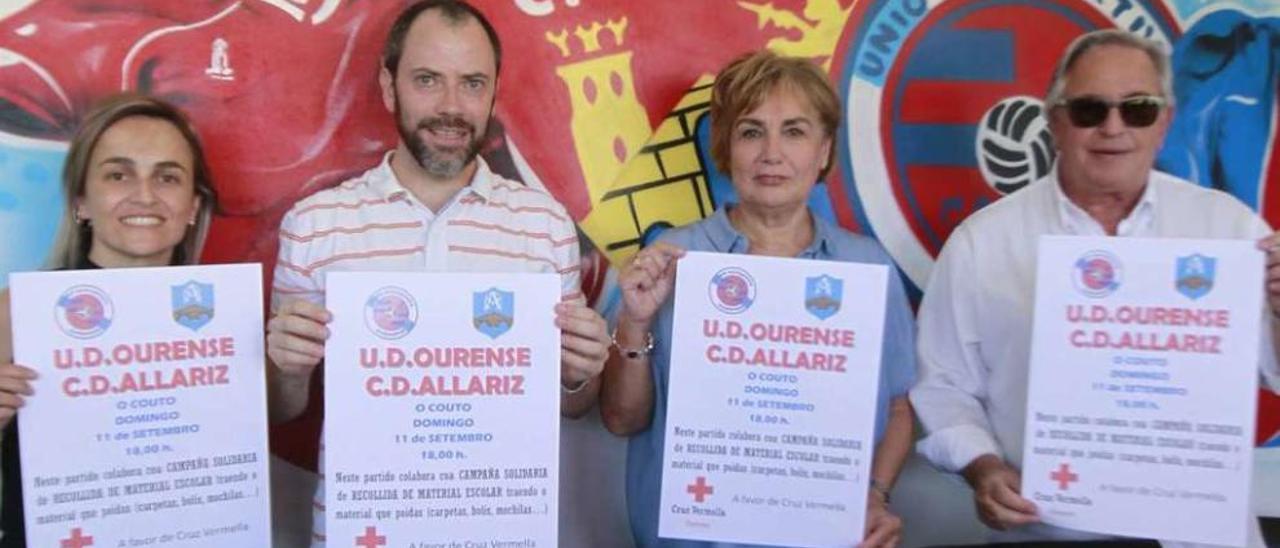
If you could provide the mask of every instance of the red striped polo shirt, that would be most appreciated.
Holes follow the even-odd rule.
[[[357,177],[301,200],[284,216],[280,229],[280,244],[272,291],[272,309],[277,309],[284,300],[296,297],[323,304],[326,273],[340,271],[541,272],[553,272],[561,274],[563,300],[582,300],[578,239],[575,224],[562,205],[548,194],[494,174],[481,158],[470,185],[464,188],[438,212],[432,212],[397,181],[390,167],[391,151],[378,166]],[[325,546],[323,441],[320,462],[320,478],[313,502],[312,547]]]
[[[581,299],[578,239],[575,224],[562,205],[547,193],[495,175],[481,159],[471,183],[438,212],[432,212],[396,180],[389,163],[392,153],[388,153],[380,165],[338,186],[317,193],[297,203],[283,218],[272,292],[273,310],[286,298],[297,297],[323,304],[325,274],[338,271],[537,272],[561,273],[564,299]]]

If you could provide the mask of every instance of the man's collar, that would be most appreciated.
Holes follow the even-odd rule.
[[[464,188],[484,201],[488,201],[492,195],[496,177],[483,158],[477,155],[474,161],[476,162],[476,170],[469,185]]]
[[[1091,215],[1068,197],[1062,187],[1062,181],[1056,164],[1052,171],[1051,181],[1053,185],[1053,193],[1060,221],[1065,226],[1075,226],[1077,221],[1085,219],[1093,220]],[[1157,195],[1153,172],[1149,172],[1142,194],[1132,210],[1125,216],[1126,220],[1135,218],[1138,213],[1154,208],[1157,202]]]
[[[396,151],[394,149],[387,152],[374,174],[370,183],[377,194],[388,201],[396,201],[409,195],[409,191],[400,183],[391,166],[392,158]],[[463,188],[461,192],[468,192],[475,195],[484,201],[488,201],[492,194],[495,176],[483,158],[479,156],[475,157],[476,169],[469,184]]]

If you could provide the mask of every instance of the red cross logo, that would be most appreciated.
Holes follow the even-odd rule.
[[[365,528],[365,535],[355,538],[355,543],[357,547],[368,548],[375,548],[379,546],[386,546],[387,543],[385,535],[377,535],[376,527],[370,526]]]
[[[1051,480],[1058,482],[1060,490],[1067,490],[1069,485],[1070,484],[1078,481],[1078,475],[1070,471],[1068,464],[1064,463],[1060,465],[1059,470],[1051,472],[1050,476]]]
[[[686,491],[691,494],[697,503],[703,503],[706,497],[714,493],[714,488],[706,483],[705,477],[699,475],[694,483],[687,486]]]
[[[60,548],[83,548],[94,545],[94,541],[92,536],[84,536],[81,528],[78,527],[71,530],[69,539],[62,539],[60,542]]]

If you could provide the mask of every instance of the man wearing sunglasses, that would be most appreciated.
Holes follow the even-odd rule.
[[[952,234],[937,259],[919,311],[918,349],[920,381],[909,395],[927,434],[918,446],[921,453],[943,469],[961,473],[973,488],[978,516],[991,529],[993,541],[1099,540],[1104,537],[1041,524],[1035,504],[1019,494],[1034,295],[1035,261],[1039,236],[1047,234],[1132,237],[1183,237],[1251,239],[1270,252],[1267,265],[1280,265],[1280,241],[1262,219],[1233,197],[1153,170],[1153,163],[1174,114],[1169,58],[1159,45],[1115,29],[1085,34],[1070,45],[1058,65],[1046,99],[1046,117],[1057,148],[1057,163],[1050,175],[968,217]],[[1268,325],[1259,366],[1270,385],[1279,387],[1273,327]],[[1268,296],[1273,315],[1280,306],[1280,266],[1267,274]]]

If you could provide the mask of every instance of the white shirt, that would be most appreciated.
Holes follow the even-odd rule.
[[[1106,229],[1063,195],[1055,172],[971,215],[951,234],[934,267],[918,313],[919,383],[910,391],[910,399],[927,435],[917,446],[919,452],[942,469],[957,472],[983,454],[996,454],[1016,468],[1021,467],[1034,299],[1034,287],[1039,236],[1046,234],[1104,236]],[[1117,227],[1118,237],[1258,239],[1272,232],[1264,221],[1234,197],[1153,170],[1138,205]],[[1280,386],[1270,332],[1263,333],[1260,369],[1269,385]]]

